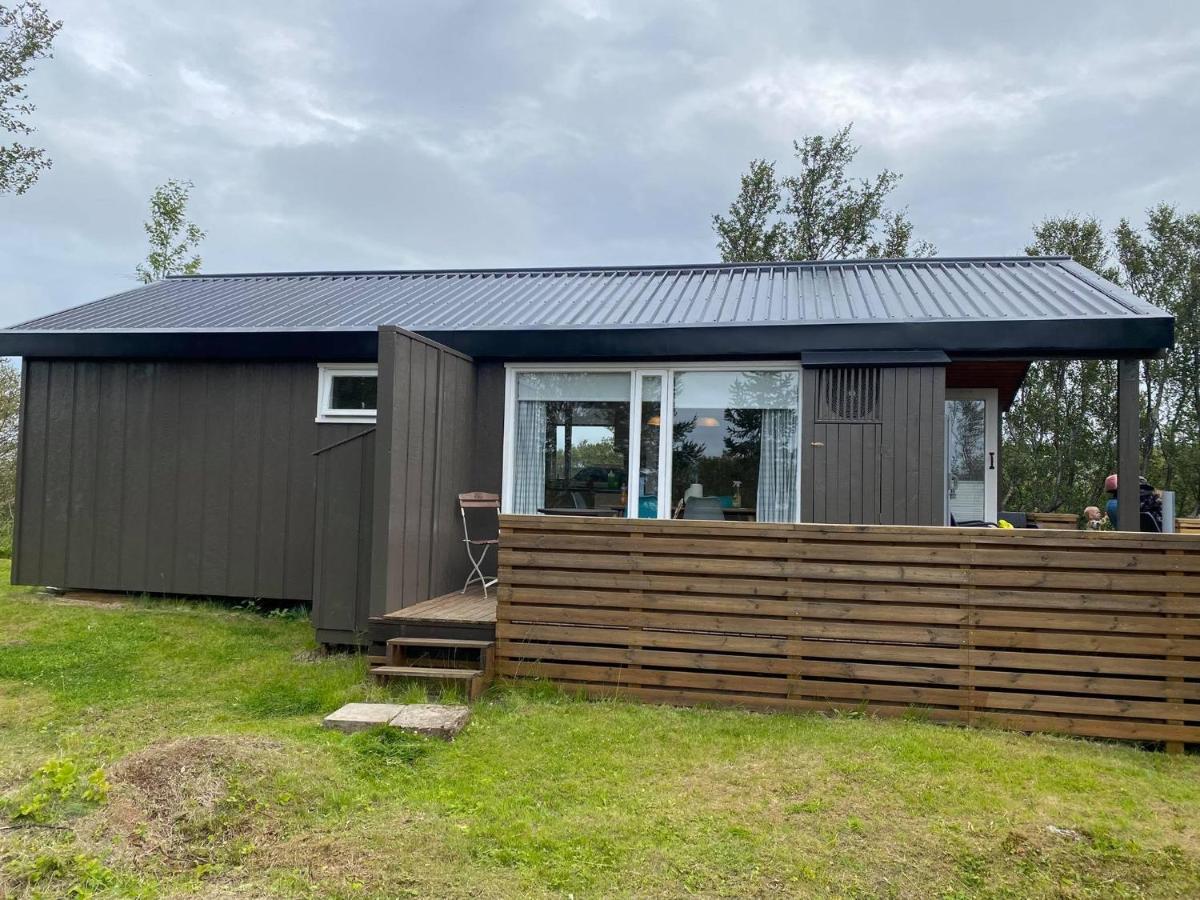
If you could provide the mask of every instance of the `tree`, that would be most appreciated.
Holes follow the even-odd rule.
[[[20,372],[9,360],[0,358],[0,555],[11,555],[14,519],[16,484],[16,464],[21,386]]]
[[[738,198],[731,204],[728,217],[714,216],[714,227],[718,234],[718,248],[725,262],[767,262],[779,260],[785,242],[784,222],[772,219],[776,217],[782,197],[780,186],[776,179],[774,164],[760,159],[751,161],[749,169],[742,177]]]
[[[1070,216],[1047,219],[1034,228],[1034,241],[1025,251],[1034,255],[1064,254],[1176,316],[1176,348],[1163,358],[1142,362],[1141,471],[1157,487],[1177,491],[1177,512],[1182,515],[1200,512],[1200,214],[1181,216],[1172,206],[1162,205],[1149,210],[1145,236],[1123,219],[1110,238],[1096,218]],[[1106,360],[1058,360],[1033,363],[1014,405],[1004,419],[1003,507],[1075,511],[1098,500],[1104,476],[1115,470],[1117,424],[1116,365]]]
[[[35,0],[23,0],[10,7],[0,3],[0,126],[11,135],[28,136],[36,129],[25,120],[36,110],[27,93],[25,81],[33,70],[35,61],[52,57],[51,45],[62,24],[61,20],[51,20],[40,3]],[[16,140],[0,147],[0,193],[23,194],[36,182],[40,174],[52,165],[44,149],[30,146]]]
[[[1200,212],[1181,216],[1174,207],[1163,203],[1149,210],[1144,236],[1123,219],[1113,233],[1124,286],[1141,298],[1171,313],[1176,318],[1175,348],[1162,358],[1142,361],[1141,469],[1157,486],[1177,490],[1177,510],[1193,513],[1200,511],[1200,373],[1196,370],[1200,362]]]
[[[1005,418],[1005,458],[1002,508],[1036,508],[1043,511],[1078,510],[1096,500],[1098,486],[1115,464],[1116,411],[1115,406],[1115,366],[1108,360],[1051,360],[1032,363],[1017,400]],[[1119,279],[1101,222],[1093,217],[1064,216],[1046,219],[1034,228],[1034,241],[1024,249],[1029,256],[1065,255],[1112,281]]]
[[[913,228],[905,210],[888,210],[885,202],[902,177],[886,169],[871,179],[853,179],[846,173],[861,148],[851,142],[851,125],[847,125],[831,136],[807,136],[792,145],[800,166],[800,173],[779,179],[773,162],[755,159],[741,180],[739,193],[726,214],[712,217],[720,254],[725,262],[754,262],[837,258],[929,256],[936,250],[929,242],[912,243]]]
[[[156,188],[150,200],[150,218],[144,225],[150,244],[147,260],[136,267],[136,274],[143,283],[149,283],[176,274],[193,274],[199,271],[202,258],[194,252],[207,234],[187,218],[187,205],[193,185],[191,181],[178,181],[173,179]]]

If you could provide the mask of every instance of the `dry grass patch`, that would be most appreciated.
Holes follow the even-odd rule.
[[[190,737],[154,744],[121,760],[109,770],[109,802],[93,814],[90,830],[96,838],[112,841],[119,854],[142,864],[148,861],[169,870],[190,870],[198,866],[242,861],[261,847],[278,840],[278,800],[274,774],[289,766],[282,745],[269,740],[225,737]]]

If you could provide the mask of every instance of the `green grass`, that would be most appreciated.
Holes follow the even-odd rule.
[[[321,730],[320,716],[345,702],[389,696],[366,682],[360,658],[315,656],[308,622],[206,604],[132,600],[120,608],[64,604],[15,588],[0,590],[0,826],[0,896],[264,896],[309,897],[603,896],[1120,897],[1200,895],[1200,761],[1111,744],[854,717],[789,716],[581,701],[543,685],[499,688],[476,706],[473,724],[451,745],[381,731],[348,736]],[[412,687],[396,687],[394,697],[421,699]]]

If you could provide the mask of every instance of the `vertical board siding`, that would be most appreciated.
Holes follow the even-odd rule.
[[[500,493],[502,488],[502,458],[506,370],[502,363],[495,361],[479,361],[476,365],[474,410],[464,409],[464,428],[456,439],[466,445],[479,448],[470,463],[471,481],[476,490]]]
[[[26,360],[14,582],[110,590],[263,598],[307,602],[312,590],[315,459],[318,439],[334,441],[354,426],[314,424],[318,370],[315,362],[242,363],[49,360]]]
[[[44,383],[34,386],[34,379],[44,379],[49,371],[41,367],[31,367],[28,360],[22,359],[20,430],[17,452],[16,489],[14,494],[16,519],[12,535],[13,547],[10,575],[12,582],[18,584],[23,582],[22,544],[23,538],[19,525],[20,513],[26,496],[44,497],[44,462],[46,425],[45,416],[48,391]],[[42,508],[31,504],[29,514],[25,519],[26,531],[40,541]]]
[[[113,514],[96,516],[93,551],[94,557],[93,568],[98,579],[111,582],[119,579],[122,535],[119,529],[123,502],[124,480],[123,452],[124,428],[119,424],[115,427],[101,424],[96,442],[96,501],[98,510],[114,510]],[[98,419],[99,423],[123,423],[126,416],[126,382],[124,369],[117,367],[103,365],[100,369],[100,389]]]
[[[287,595],[286,562],[288,525],[286,521],[289,477],[291,410],[290,380],[287,369],[271,369],[264,381],[265,396],[259,480],[264,494],[283,497],[285,521],[281,522],[274,519],[277,512],[264,505],[259,507],[258,516],[259,551],[255,578],[264,589],[281,596]]]
[[[944,481],[944,368],[935,366],[882,368],[875,370],[878,388],[878,403],[871,421],[821,420],[822,410],[831,413],[817,386],[823,369],[803,369],[803,429],[801,439],[801,519],[809,523],[856,524],[942,525]],[[855,370],[861,383],[865,372]]]
[[[489,480],[477,481],[474,469],[475,457],[481,457],[497,463],[502,455],[502,434],[493,444],[480,439],[476,427],[476,371],[471,362],[452,355],[445,355],[443,359],[447,374],[444,407],[445,411],[439,432],[439,458],[446,456],[446,464],[438,469],[438,496],[455,495],[467,490],[499,491],[499,486],[492,487]],[[467,569],[462,538],[460,513],[456,501],[439,503],[435,534],[436,544],[432,561],[435,583],[452,589],[459,586],[466,577]],[[499,403],[485,410],[484,415],[502,431],[503,399]],[[489,523],[494,530],[497,524]]]
[[[263,414],[262,391],[266,378],[251,375],[252,364],[239,364],[233,396],[232,429],[238,443],[239,463],[229,481],[230,497],[230,516],[226,534],[229,545],[228,579],[230,584],[256,584],[259,524],[261,453],[263,437]]]
[[[166,592],[176,588],[182,593],[186,587],[172,582],[178,545],[178,536],[175,529],[179,479],[182,474],[179,470],[179,386],[182,365],[158,367],[151,385],[151,400],[148,516],[146,520],[147,566],[144,589],[155,592]],[[76,415],[85,416],[87,410],[77,410]]]
[[[376,430],[360,425],[357,435],[318,452],[315,513],[317,524],[314,549],[313,580],[313,623],[318,630],[344,632],[348,643],[355,643],[366,629],[370,587],[370,549],[372,542],[373,494]]]
[[[94,565],[94,544],[92,531],[83,524],[93,521],[97,514],[97,473],[96,469],[98,436],[102,426],[97,415],[74,418],[71,424],[71,434],[69,447],[72,484],[69,494],[67,533],[66,579],[68,583],[77,578],[87,577]],[[75,374],[74,398],[76,405],[99,411],[99,364],[94,362],[80,363]]]
[[[49,373],[48,386],[46,430],[42,443],[46,465],[43,493],[42,525],[39,536],[42,564],[47,583],[65,583],[67,575],[67,552],[70,536],[68,531],[71,476],[75,368],[71,367],[59,367]],[[27,542],[23,542],[22,552],[28,555],[36,549]],[[39,498],[27,497],[28,501],[37,502]]]
[[[126,364],[113,364],[115,374],[124,379],[126,398],[124,423],[112,423],[113,430],[122,430],[122,502],[118,508],[111,508],[108,512],[115,520],[121,534],[118,576],[113,585],[114,589],[147,581],[148,553],[148,527],[150,504],[150,486],[147,474],[150,469],[152,405],[154,377],[154,363],[131,362]],[[49,579],[25,578],[24,583],[41,580],[44,584]],[[25,508],[32,511],[38,504],[30,502]],[[130,586],[130,590],[149,589]]]
[[[460,492],[488,489],[474,482],[474,462],[478,455],[501,457],[500,441],[489,447],[476,442],[473,424],[478,413],[475,364],[468,358],[396,328],[380,329],[378,433],[375,456],[374,526],[371,571],[370,615],[377,616],[439,595],[462,585],[468,566],[462,543],[457,497]],[[502,428],[503,402],[484,411],[490,430]]]
[[[681,704],[725,704],[791,710],[860,709],[962,723],[1110,738],[1167,742],[1168,750],[1200,741],[1200,536],[887,526],[801,525],[503,516],[496,634],[498,671],[505,676],[546,678],[583,692]]]
[[[263,513],[270,518],[273,527],[282,529],[284,536],[283,596],[311,598],[312,560],[315,519],[314,495],[315,485],[315,461],[312,455],[317,448],[359,430],[361,426],[341,424],[315,424],[317,382],[317,366],[304,366],[300,376],[289,378],[283,395],[277,399],[280,404],[286,403],[292,408],[287,423],[287,443],[285,456],[276,463],[287,470],[287,480],[277,503]]]
[[[175,521],[173,527],[175,537],[174,574],[167,577],[172,590],[189,594],[212,593],[224,596],[228,579],[223,577],[207,592],[203,586],[207,580],[201,564],[205,541],[205,500],[214,485],[204,477],[204,456],[209,433],[204,413],[208,396],[213,393],[209,368],[201,363],[187,363],[180,367],[178,403],[179,416],[175,492]],[[229,570],[226,562],[222,574]],[[237,470],[225,469],[235,474]]]

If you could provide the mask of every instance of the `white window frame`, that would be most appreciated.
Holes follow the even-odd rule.
[[[377,410],[341,410],[330,407],[334,376],[369,377],[378,378],[378,365],[366,363],[322,363],[318,365],[319,372],[316,423],[357,423],[364,424],[377,422]]]
[[[627,475],[627,518],[639,519],[640,490],[631,489],[641,484],[639,476],[629,481],[628,474],[640,475],[641,446],[642,428],[632,428],[634,411],[637,410],[638,424],[644,426],[640,418],[643,400],[642,391],[644,377],[660,377],[660,435],[657,468],[658,493],[656,498],[657,508],[660,512],[669,506],[671,482],[669,475],[671,442],[660,439],[663,434],[673,434],[673,406],[668,410],[667,392],[671,385],[670,374],[666,368],[641,368],[632,370],[629,447],[630,471]]]
[[[1000,417],[998,399],[998,389],[994,388],[966,389],[945,389],[945,400],[983,400],[985,404],[985,469],[984,487],[985,521],[997,522],[999,518],[998,495],[999,450],[998,443]],[[948,526],[950,522],[949,497],[949,436],[947,427],[945,441],[943,482],[944,512],[944,524]]]
[[[571,362],[534,364],[506,363],[502,464],[502,513],[512,513],[512,488],[515,478],[516,388],[518,375],[529,372],[621,372],[630,374],[630,466],[631,470],[640,456],[640,431],[633,428],[635,412],[640,425],[641,403],[641,377],[647,375],[662,375],[661,430],[668,439],[660,440],[658,520],[670,520],[673,512],[670,501],[672,453],[674,378],[679,373],[741,371],[790,371],[795,373],[797,386],[796,407],[797,413],[796,522],[801,521],[801,491],[803,467],[803,416],[802,412],[803,376],[800,361],[771,361],[738,360],[734,361],[699,361],[665,364],[660,361],[628,362]],[[626,514],[637,511],[635,492],[630,490]]]

